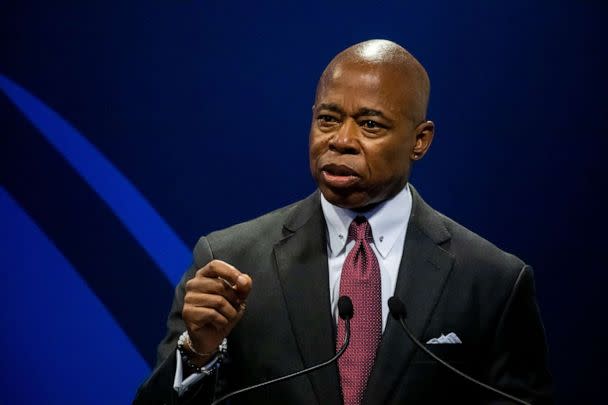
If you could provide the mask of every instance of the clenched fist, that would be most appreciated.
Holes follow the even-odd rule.
[[[245,301],[252,287],[252,279],[247,275],[242,273],[233,266],[220,260],[213,260],[197,271],[194,277],[186,282],[184,303],[182,315],[191,340],[192,349],[199,353],[206,353],[210,355],[200,357],[196,362],[202,364],[209,360],[211,354],[215,352],[222,341],[230,332],[241,318],[245,310]]]

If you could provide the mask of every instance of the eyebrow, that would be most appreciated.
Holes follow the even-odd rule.
[[[316,109],[316,111],[323,110],[327,110],[343,115],[345,114],[345,111],[335,103],[321,103]]]
[[[366,108],[360,108],[355,115],[355,117],[368,116],[377,116],[389,119],[381,112],[382,111]]]
[[[391,119],[381,112],[383,111],[367,108],[360,108],[354,115],[355,118],[358,118],[362,116],[376,116],[384,118],[390,120]],[[346,115],[346,113],[338,104],[334,103],[321,103],[316,109],[317,111],[322,110],[328,110],[342,115]]]

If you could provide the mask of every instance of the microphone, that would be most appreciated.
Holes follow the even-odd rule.
[[[346,331],[344,341],[338,352],[333,357],[326,361],[308,368],[280,377],[237,390],[233,392],[229,393],[214,401],[211,405],[216,405],[234,396],[273,384],[291,379],[317,370],[325,367],[335,362],[340,358],[347,348],[350,342],[350,320],[354,314],[353,305],[351,299],[347,296],[341,296],[338,301],[338,307],[339,317],[345,321],[345,327]]]
[[[453,372],[462,377],[475,384],[514,402],[525,405],[529,405],[531,404],[520,399],[481,382],[457,369],[446,362],[433,353],[415,337],[406,324],[405,319],[407,315],[405,305],[396,295],[388,299],[389,310],[393,318],[399,322],[401,326],[408,336],[418,347],[435,360]]]

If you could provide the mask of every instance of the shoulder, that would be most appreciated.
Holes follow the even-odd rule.
[[[484,302],[492,302],[494,298],[504,303],[517,287],[521,278],[527,274],[532,279],[532,269],[520,258],[498,247],[486,239],[451,219],[439,214],[442,218],[444,224],[452,236],[448,248],[454,258],[453,270],[453,276],[461,281],[470,283],[472,288],[471,292],[480,298]]]
[[[507,307],[511,297],[518,291],[528,297],[534,296],[533,269],[515,255],[506,251],[464,226],[433,209],[417,196],[418,208],[414,207],[419,217],[413,217],[413,226],[418,227],[418,234],[423,233],[424,237],[432,239],[437,249],[431,250],[445,261],[449,256],[450,268],[448,295],[458,302],[473,303],[484,303],[476,308],[482,319],[489,319]],[[430,257],[430,262],[437,261],[437,257]]]
[[[304,199],[274,210],[254,219],[234,225],[224,229],[213,232],[200,238],[195,248],[195,259],[201,256],[200,251],[209,250],[214,258],[238,255],[244,252],[257,252],[270,249],[286,235],[286,226],[295,221],[306,219],[312,211],[320,210],[318,191]]]
[[[454,255],[456,260],[465,265],[475,265],[479,267],[490,268],[504,268],[519,271],[525,264],[520,258],[498,247],[493,243],[464,226],[442,214],[437,212],[447,230],[451,235],[449,249]]]
[[[493,243],[452,219],[430,207],[414,189],[413,193],[414,199],[412,225],[418,227],[422,233],[433,239],[435,243],[452,257],[454,268],[458,274],[468,276],[485,282],[513,284],[516,280],[526,265],[520,258],[498,247]]]

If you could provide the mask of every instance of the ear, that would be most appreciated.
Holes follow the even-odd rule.
[[[434,135],[434,123],[431,121],[424,121],[415,128],[415,142],[410,158],[414,161],[419,160],[425,155],[429,148],[432,142]]]

